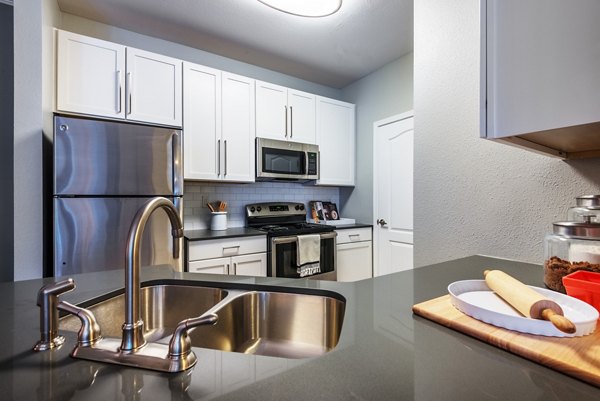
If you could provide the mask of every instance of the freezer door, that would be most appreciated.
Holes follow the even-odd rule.
[[[59,116],[55,116],[54,149],[54,195],[93,196],[151,196],[155,195],[170,196],[183,196],[183,182],[181,156],[181,132],[178,130],[125,123]]]
[[[55,277],[73,274],[125,268],[127,236],[134,217],[140,207],[151,198],[54,198],[54,236],[54,273]],[[172,257],[172,239],[169,219],[163,210],[155,210],[145,228],[141,248],[142,252],[141,265],[170,264],[178,271],[182,271],[181,257],[175,261]],[[182,217],[182,198],[171,198]],[[184,244],[180,238],[180,247]]]

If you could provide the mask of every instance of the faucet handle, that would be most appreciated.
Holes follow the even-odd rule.
[[[214,313],[193,318],[182,320],[177,326],[169,344],[169,351],[168,358],[172,360],[174,363],[185,364],[182,370],[186,369],[194,365],[196,361],[195,355],[191,352],[191,342],[188,336],[188,331],[196,327],[203,325],[212,325],[216,324],[218,320],[218,316]]]
[[[63,336],[58,335],[58,295],[71,291],[76,287],[73,278],[67,278],[69,279],[45,285],[38,291],[37,304],[40,308],[40,329],[41,339],[35,344],[34,351],[43,351],[57,347],[63,344],[65,340]]]

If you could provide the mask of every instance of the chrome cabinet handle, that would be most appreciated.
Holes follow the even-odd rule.
[[[288,121],[287,106],[284,106],[285,120],[285,136],[287,139],[288,133]]]
[[[221,142],[220,138],[217,142],[217,175],[220,176],[221,174]]]
[[[387,223],[384,219],[379,219],[375,222],[382,227],[383,227],[388,224]]]
[[[293,136],[293,108],[294,107],[290,106],[290,138],[294,137]]]
[[[237,273],[237,262],[234,262],[233,265],[233,273],[231,274],[236,275]]]
[[[228,163],[227,144],[227,140],[224,140],[224,176],[227,176],[228,172]]]
[[[132,110],[132,81],[131,74],[129,71],[127,74],[127,79],[126,88],[128,95],[128,108],[127,115],[131,114]]]
[[[121,75],[121,70],[117,70],[116,75],[118,92],[117,105],[117,113],[120,114],[122,109],[122,94]]]

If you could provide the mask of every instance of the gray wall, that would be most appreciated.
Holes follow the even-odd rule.
[[[566,162],[479,138],[479,43],[479,0],[458,0],[451,2],[423,0],[415,2],[415,81],[414,85],[415,137],[415,267],[474,254],[481,254],[536,263],[543,263],[543,237],[551,228],[551,222],[565,219],[567,208],[574,205],[574,197],[578,195],[600,193],[600,159],[594,159]]]
[[[13,34],[13,7],[6,4],[0,3],[0,61],[0,95],[0,127],[3,127],[0,137],[0,187],[4,189],[3,195],[0,199],[0,228],[0,255],[2,255],[2,262],[0,266],[0,281],[12,281],[14,277],[13,264],[14,247],[13,234],[14,221],[13,188],[13,151],[14,101]]]
[[[413,53],[406,55],[342,89],[342,94],[345,100],[356,104],[357,113],[356,118],[356,188],[340,188],[341,216],[350,217],[365,223],[372,223],[373,199],[372,185],[373,175],[373,123],[382,119],[411,110],[413,106]]]

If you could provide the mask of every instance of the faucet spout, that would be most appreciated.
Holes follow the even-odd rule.
[[[143,334],[145,324],[141,318],[140,302],[141,248],[142,236],[146,223],[154,211],[161,208],[166,212],[172,226],[173,246],[173,256],[176,260],[180,256],[179,238],[183,237],[183,226],[176,208],[168,199],[161,197],[156,197],[144,204],[137,213],[129,230],[126,256],[125,279],[125,321],[122,328],[123,334],[120,350],[124,352],[134,352],[146,344]]]

